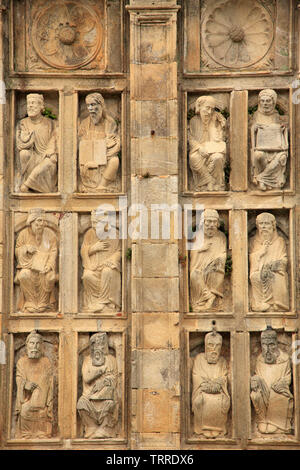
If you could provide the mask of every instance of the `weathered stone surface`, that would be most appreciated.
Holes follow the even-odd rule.
[[[179,306],[178,291],[179,282],[178,278],[133,278],[132,283],[132,305],[133,311],[139,311],[160,312],[165,311],[169,312],[178,311]],[[155,291],[155,297],[153,294]]]

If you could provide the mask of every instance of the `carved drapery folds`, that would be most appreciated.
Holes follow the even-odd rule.
[[[17,292],[16,306],[16,310],[23,313],[31,313],[56,312],[58,297],[56,286],[58,279],[58,221],[57,217],[51,214],[46,214],[44,210],[38,208],[30,210],[26,217],[20,215],[20,220],[16,222],[15,230],[17,233],[15,248],[16,268],[14,281]]]

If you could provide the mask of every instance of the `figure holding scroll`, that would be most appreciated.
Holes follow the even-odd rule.
[[[79,151],[80,183],[80,191],[85,192],[114,192],[118,189],[116,184],[119,165],[119,160],[118,153],[120,149],[120,139],[117,132],[117,125],[115,120],[107,114],[104,99],[100,93],[92,93],[87,96],[85,101],[89,112],[89,116],[83,120],[79,128]]]
[[[260,189],[264,191],[276,188],[283,188],[286,181],[286,166],[288,154],[288,129],[280,121],[279,113],[275,108],[277,99],[277,95],[275,91],[271,89],[264,89],[259,93],[258,102],[258,109],[254,114],[251,129],[251,146],[252,170],[253,182]]]

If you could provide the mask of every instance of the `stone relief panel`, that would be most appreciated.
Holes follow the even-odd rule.
[[[58,175],[59,145],[59,137],[57,115],[58,117],[58,97],[56,93],[47,93],[37,93],[17,94],[17,119],[15,135],[15,154],[14,177],[14,191],[24,193],[57,193]]]
[[[231,436],[232,421],[231,414],[232,405],[231,390],[230,338],[229,333],[219,333],[214,330],[208,333],[198,332],[189,332],[189,354],[190,394],[189,392],[190,406],[188,428],[188,436],[190,440],[215,439],[227,437]]]
[[[231,250],[228,249],[228,238],[229,230],[228,213],[225,211],[218,211],[211,209],[205,209],[199,225],[191,227],[195,233],[193,247],[189,252],[189,311],[201,313],[221,311],[230,312],[232,307],[231,288],[231,275],[232,265]],[[200,235],[203,230],[203,240]]]
[[[121,191],[121,149],[120,124],[121,104],[118,96],[105,97],[96,91],[80,97],[80,120],[78,130],[78,167],[79,191],[86,193],[113,193]]]
[[[282,90],[278,93],[274,90],[270,89],[264,89],[257,93],[249,92],[249,106],[248,110],[249,116],[250,173],[250,184],[252,189],[257,189],[264,192],[272,190],[285,189],[289,187],[289,178],[290,174],[289,161],[289,98],[288,91]]]
[[[260,333],[252,333],[250,342],[251,354],[251,367],[250,396],[252,407],[252,437],[261,438],[268,438],[273,437],[281,440],[285,436],[294,434],[294,404],[293,375],[291,359],[292,341],[292,335],[276,331],[270,327],[266,327],[268,328]]]
[[[12,405],[11,438],[16,439],[47,439],[56,437],[58,433],[58,360],[59,339],[57,333],[41,332],[33,330],[29,333],[19,333],[14,335],[14,372],[12,396]]]
[[[230,168],[229,163],[229,112],[228,114],[230,94],[219,93],[218,94],[202,95],[189,94],[188,99],[187,132],[187,139],[188,167],[187,171],[188,189],[194,192],[221,191],[228,189]]]
[[[86,439],[108,439],[121,437],[123,432],[123,421],[124,417],[123,404],[124,397],[123,378],[124,360],[122,350],[122,337],[121,333],[99,331],[96,333],[80,333],[78,339],[78,351],[79,355],[78,368],[78,389],[77,412],[78,416],[77,425],[77,435]]]
[[[273,211],[267,212],[249,211],[248,231],[249,235],[249,259],[250,309],[254,312],[280,312],[289,311],[291,304],[289,285],[290,274],[289,251],[289,219],[285,211]]]
[[[80,312],[87,313],[113,314],[122,311],[122,254],[121,241],[119,235],[118,222],[115,214],[106,213],[95,210],[90,214],[82,214],[79,218],[79,233],[80,259],[79,269],[80,283],[79,300]]]
[[[33,314],[39,314],[56,312],[58,307],[58,263],[59,241],[59,215],[55,214],[47,213],[42,209],[38,208],[34,208],[27,213],[16,213],[15,218],[15,260],[14,283],[14,312]]]

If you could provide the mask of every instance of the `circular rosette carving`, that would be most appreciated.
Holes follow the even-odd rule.
[[[41,9],[34,18],[32,29],[32,41],[35,49],[40,58],[49,65],[54,68],[75,69],[84,66],[93,60],[99,52],[101,46],[103,33],[100,19],[94,10],[88,6],[73,0],[62,3],[54,3],[47,8]]]
[[[269,52],[273,39],[273,23],[270,15],[264,6],[255,0],[225,0],[214,7],[204,18],[202,28],[202,39],[206,51],[213,61],[223,66],[231,68],[242,68],[251,66],[262,59]]]

